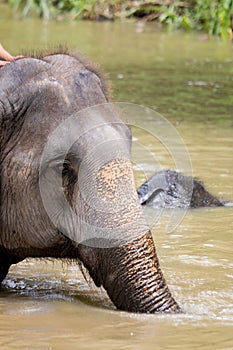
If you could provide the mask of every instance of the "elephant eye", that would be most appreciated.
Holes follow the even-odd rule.
[[[66,161],[62,162],[64,163],[60,163],[55,166],[55,171],[59,174],[61,175],[65,175],[70,171],[71,167],[71,166],[70,162]]]

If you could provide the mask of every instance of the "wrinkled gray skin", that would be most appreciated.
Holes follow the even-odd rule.
[[[63,54],[46,55],[43,59],[23,58],[7,65],[0,69],[0,142],[1,178],[0,235],[0,282],[4,279],[10,266],[29,257],[76,259],[84,265],[97,286],[103,286],[117,308],[133,312],[153,313],[160,312],[181,312],[180,308],[172,296],[162,274],[151,233],[144,221],[134,184],[131,164],[119,162],[118,158],[107,164],[96,174],[98,190],[103,199],[109,198],[116,202],[121,199],[111,187],[111,180],[120,192],[127,188],[126,205],[128,209],[121,213],[110,215],[104,213],[100,214],[91,207],[78,205],[80,199],[78,183],[78,168],[80,160],[88,149],[93,146],[98,138],[103,137],[95,130],[84,137],[72,153],[66,155],[66,165],[59,163],[59,153],[55,162],[53,158],[47,165],[53,175],[55,181],[62,166],[63,187],[67,200],[75,211],[82,209],[82,216],[91,223],[106,222],[113,228],[122,222],[127,228],[126,234],[130,237],[129,227],[139,232],[126,242],[119,238],[119,242],[110,248],[95,247],[93,242],[77,242],[71,239],[52,223],[44,208],[39,189],[39,168],[42,151],[50,133],[71,114],[87,107],[107,102],[108,97],[103,79],[93,69],[78,58]],[[130,154],[131,136],[127,127],[115,115],[116,123],[110,132],[117,134],[124,142],[125,148]],[[83,117],[78,120],[79,125],[86,122]]]
[[[186,208],[213,207],[217,207],[227,205],[227,202],[210,194],[199,180],[185,176],[175,171],[169,170],[160,171],[143,184],[137,189],[138,196],[141,204],[144,205],[146,204],[155,208]]]

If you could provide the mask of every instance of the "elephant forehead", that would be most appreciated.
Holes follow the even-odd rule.
[[[104,197],[111,199],[117,199],[120,195],[122,198],[122,192],[126,193],[126,189],[131,190],[134,188],[133,174],[132,167],[131,163],[128,161],[120,159],[114,159],[114,160],[104,165],[98,170],[96,178],[97,187],[98,193],[99,191],[102,195],[104,191]]]

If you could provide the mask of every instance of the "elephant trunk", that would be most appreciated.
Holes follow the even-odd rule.
[[[97,286],[103,285],[114,305],[121,310],[140,313],[158,313],[162,312],[171,313],[176,313],[183,312],[172,296],[161,271],[152,236],[149,230],[146,234],[122,245],[109,248],[95,248],[82,243],[78,247],[79,257],[83,262]]]
[[[115,159],[114,161],[107,163],[100,168],[96,174],[97,188],[96,192],[98,196],[92,198],[91,205],[88,206],[85,217],[94,229],[92,237],[79,245],[78,250],[78,254],[80,259],[88,270],[96,285],[104,287],[110,298],[118,309],[134,312],[148,313],[163,312],[181,312],[180,308],[172,296],[167,285],[160,268],[152,236],[144,220],[142,210],[138,201],[134,183],[131,163]]]
[[[153,240],[150,231],[147,234],[115,249],[115,251],[108,254],[112,257],[108,262],[108,272],[104,281],[103,285],[111,299],[118,309],[134,312],[149,313],[165,312],[170,313],[176,313],[182,311],[172,296],[161,271]]]

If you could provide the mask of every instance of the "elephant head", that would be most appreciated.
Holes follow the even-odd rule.
[[[94,69],[80,58],[64,54],[56,54],[37,58],[22,58],[0,69],[1,187],[0,230],[0,279],[4,278],[10,265],[28,257],[47,257],[76,259],[82,262],[97,286],[103,286],[117,308],[135,312],[180,312],[180,308],[172,296],[162,274],[151,233],[145,221],[135,188],[130,158],[131,134],[128,128],[108,105],[96,106],[97,113],[91,114],[87,108],[109,102],[104,81]],[[73,135],[72,143],[67,135]]]
[[[197,179],[186,176],[178,172],[171,170],[164,170],[155,174],[137,189],[138,196],[141,204],[143,205],[147,204],[158,208],[162,207],[167,208],[188,208],[211,207],[217,207],[227,205],[229,205],[226,200],[217,197],[208,192],[203,183]]]

